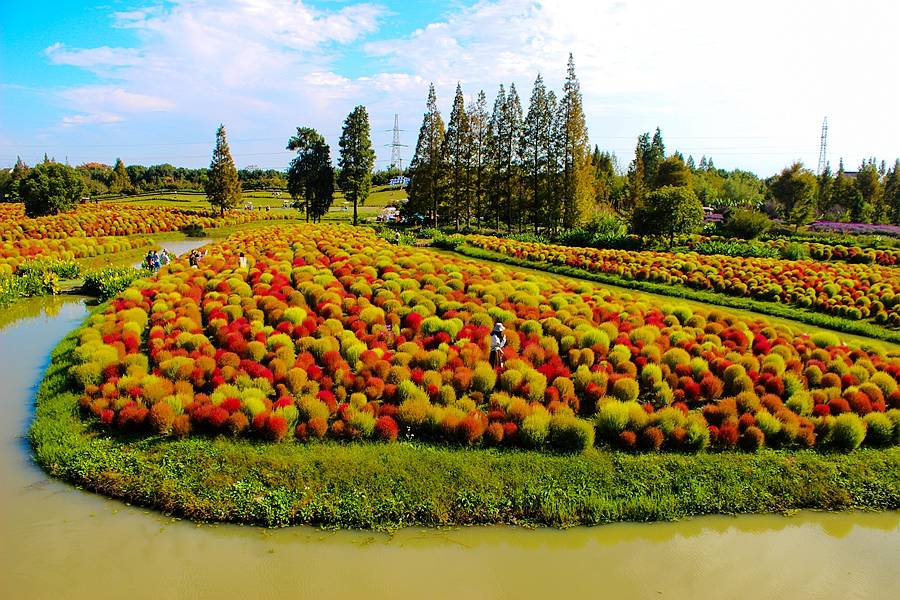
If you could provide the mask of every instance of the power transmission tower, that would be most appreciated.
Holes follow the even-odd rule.
[[[385,146],[391,146],[391,157],[390,168],[402,171],[402,161],[400,148],[408,146],[400,143],[400,132],[404,130],[399,129],[399,115],[395,114],[392,143]]]
[[[817,174],[821,175],[825,171],[827,159],[826,160],[827,148],[827,130],[828,132],[827,115],[823,121],[821,135]]]

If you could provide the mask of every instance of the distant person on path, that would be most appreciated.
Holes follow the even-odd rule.
[[[240,269],[246,269],[248,266],[248,261],[246,257],[245,256],[244,252],[240,252],[240,254],[238,260],[238,264]]]
[[[497,322],[492,331],[490,337],[490,363],[493,368],[504,368],[504,361],[503,350],[508,342],[504,332],[505,328],[502,323]]]
[[[167,251],[168,250],[163,249],[160,254],[160,264],[161,266],[165,266],[169,264],[171,260],[170,256]]]
[[[199,262],[199,253],[195,250],[191,250],[189,257],[189,263],[192,268],[198,268]]]
[[[144,259],[143,263],[143,267],[148,270],[152,270],[153,253],[152,250],[148,250],[148,252]]]
[[[398,245],[400,244],[401,236],[399,231],[396,231],[394,237],[394,242],[397,246]]]

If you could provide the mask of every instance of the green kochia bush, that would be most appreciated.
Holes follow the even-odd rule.
[[[836,417],[834,423],[831,436],[832,442],[837,448],[848,451],[858,448],[862,443],[866,436],[866,424],[859,416],[853,413],[845,413]]]
[[[89,295],[97,296],[102,300],[108,299],[127,288],[136,280],[149,274],[148,270],[126,267],[110,267],[88,273],[84,276],[83,292]]]

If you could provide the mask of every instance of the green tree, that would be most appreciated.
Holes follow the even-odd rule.
[[[222,216],[227,208],[234,208],[238,206],[241,200],[242,192],[237,172],[227,141],[224,125],[220,124],[216,133],[216,143],[209,169],[208,179],[205,186],[205,192],[209,202],[214,207],[218,207]]]
[[[676,154],[664,160],[658,167],[654,184],[654,188],[659,188],[667,186],[690,186],[692,177],[690,171],[680,157]]]
[[[132,189],[131,181],[126,170],[125,166],[120,158],[117,158],[113,171],[109,187],[109,191],[116,194],[126,193]]]
[[[834,178],[829,164],[827,162],[822,172],[818,176],[818,180],[817,209],[820,214],[824,214],[831,203],[831,196],[833,189],[833,184]]]
[[[854,213],[853,220],[859,222],[882,222],[886,220],[887,212],[884,202],[883,191],[879,173],[874,159],[862,162],[856,177],[856,186],[863,198],[863,203],[868,209]]]
[[[460,218],[467,219],[471,204],[470,174],[471,144],[471,134],[468,117],[465,110],[464,99],[461,87],[458,83],[456,90],[445,137],[444,136],[442,152],[447,180],[447,192],[448,208],[453,217],[456,229],[459,230]]]
[[[862,197],[856,188],[855,180],[845,175],[843,162],[841,159],[838,171],[832,180],[830,185],[831,189],[827,197],[828,203],[824,208],[824,212],[829,218],[838,219],[845,219],[849,218],[851,207],[855,206],[859,207],[862,202]]]
[[[66,165],[49,161],[35,166],[24,178],[20,183],[19,188],[20,197],[23,201],[26,215],[30,217],[54,214],[72,209],[83,195],[85,187],[84,181],[80,173],[75,169]]]
[[[594,170],[594,179],[595,201],[598,206],[612,207],[613,203],[613,198],[617,190],[617,170],[616,166],[617,160],[614,153],[602,152],[595,146],[592,158],[592,163]]]
[[[560,138],[562,177],[562,226],[567,230],[585,223],[589,220],[594,202],[593,178],[589,142],[579,83],[575,71],[573,56],[570,52],[567,67],[567,74],[559,107]]]
[[[645,173],[645,185],[652,188],[657,178],[659,169],[665,158],[665,149],[660,128],[657,127],[652,138],[648,146],[645,140],[642,143],[643,158]]]
[[[666,236],[670,246],[676,235],[691,234],[697,232],[702,228],[704,216],[701,203],[689,186],[665,186],[648,194],[646,202],[635,210],[632,217],[632,229],[635,234],[642,236]]]
[[[543,224],[549,228],[555,223],[558,212],[558,199],[553,196],[554,186],[556,153],[553,146],[556,141],[556,102],[554,93],[546,89],[542,76],[538,75],[534,84],[527,114],[523,123],[521,149],[524,170],[529,192],[527,203],[527,213],[536,233]],[[507,225],[511,229],[512,214],[509,214]]]
[[[723,183],[720,205],[731,207],[739,207],[757,209],[761,207],[765,198],[765,185],[755,174],[745,171],[735,170],[728,174]]]
[[[485,200],[488,183],[488,172],[491,158],[490,145],[491,136],[490,129],[490,118],[487,112],[487,100],[484,91],[480,91],[475,101],[470,104],[467,110],[470,130],[471,154],[471,170],[473,202],[473,216],[482,217],[486,213]],[[472,215],[467,215],[466,221],[468,224],[468,217]]]
[[[295,201],[302,197],[304,202],[304,209],[307,223],[311,219],[315,222],[321,220],[331,207],[334,191],[334,172],[330,157],[330,149],[323,136],[311,128],[298,128],[296,134],[289,139],[287,150],[296,151],[298,155],[291,161],[288,172],[287,190]]]
[[[411,182],[408,191],[409,198],[407,210],[413,213],[427,213],[431,210],[434,227],[438,225],[438,210],[442,198],[444,173],[443,168],[442,149],[445,132],[444,122],[438,109],[434,85],[430,84],[423,122],[420,128],[415,152],[410,167]]]
[[[17,157],[17,161],[12,169],[9,173],[9,177],[0,193],[4,197],[8,197],[12,199],[18,199],[20,196],[20,183],[29,174],[30,168],[24,162],[21,157]]]
[[[798,162],[787,168],[774,178],[769,188],[771,195],[779,205],[785,222],[797,227],[810,223],[814,219],[817,196],[817,180],[815,175]]]
[[[635,152],[635,156],[629,167],[627,175],[627,186],[626,193],[622,195],[620,203],[614,207],[617,213],[626,220],[630,220],[635,210],[639,207],[644,204],[647,192],[647,188],[645,182],[645,174],[641,142],[640,137]]]
[[[342,133],[339,142],[340,152],[339,165],[340,169],[339,184],[346,198],[353,203],[353,224],[357,226],[358,218],[358,205],[364,203],[370,193],[372,173],[375,159],[375,154],[370,137],[370,126],[367,112],[364,106],[359,105],[348,116],[344,122]]]
[[[891,224],[896,225],[900,225],[900,159],[896,159],[894,164],[887,174],[884,189],[884,195],[885,203]]]

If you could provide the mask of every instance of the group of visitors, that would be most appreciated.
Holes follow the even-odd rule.
[[[190,251],[189,258],[189,263],[192,268],[198,268],[201,259],[206,255],[206,251],[202,251],[195,249]]]
[[[155,250],[149,250],[143,262],[143,267],[155,273],[163,266],[167,265],[171,262],[171,258],[166,249],[164,249],[159,252]]]

